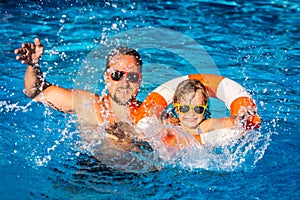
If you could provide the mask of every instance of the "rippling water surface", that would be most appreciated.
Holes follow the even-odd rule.
[[[298,1],[192,1],[103,1],[96,3],[85,1],[65,1],[44,0],[39,1],[1,1],[1,32],[0,113],[1,126],[0,143],[0,170],[1,178],[0,199],[172,199],[296,199],[300,197],[299,176],[299,136],[300,26],[300,5]],[[126,173],[109,169],[97,162],[90,154],[79,150],[80,141],[73,117],[49,109],[35,102],[31,102],[22,92],[25,67],[15,60],[14,49],[19,47],[22,42],[30,42],[38,36],[44,44],[46,50],[42,59],[42,66],[49,82],[66,87],[76,87],[97,92],[104,86],[100,81],[103,70],[103,59],[109,49],[118,43],[126,43],[140,50],[144,61],[144,78],[139,98],[142,99],[157,86],[173,78],[191,73],[203,73],[214,72],[235,80],[249,90],[258,105],[259,113],[263,121],[261,129],[248,135],[243,146],[231,146],[230,150],[218,162],[228,167],[211,166],[187,168],[180,166],[167,166],[158,172],[142,173]],[[93,76],[85,79],[87,64],[93,71]]]

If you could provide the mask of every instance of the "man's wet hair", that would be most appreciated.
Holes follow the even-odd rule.
[[[136,63],[142,70],[142,60],[140,54],[135,50],[131,48],[127,47],[119,47],[117,48],[112,50],[109,54],[106,59],[106,68],[107,70],[110,66],[111,61],[113,61],[114,57],[117,56],[125,55],[129,55],[134,57],[136,61]]]

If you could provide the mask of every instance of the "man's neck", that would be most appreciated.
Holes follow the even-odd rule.
[[[131,121],[131,119],[129,117],[129,112],[130,114],[128,106],[124,105],[121,105],[114,101],[113,99],[109,98],[111,105],[111,107],[114,117],[115,115],[116,121]]]

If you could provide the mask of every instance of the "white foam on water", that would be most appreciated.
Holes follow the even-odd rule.
[[[138,127],[145,133],[147,140],[156,153],[161,159],[163,163],[162,165],[172,165],[190,169],[202,169],[214,171],[224,171],[247,170],[253,168],[258,161],[262,158],[269,143],[271,134],[264,135],[260,132],[256,130],[245,131],[237,128],[235,129],[222,129],[216,130],[203,134],[204,145],[202,145],[192,136],[182,131],[177,127],[169,125],[163,125],[154,117],[144,118]],[[175,137],[176,144],[173,146],[166,146],[161,140],[166,136],[167,132],[160,132],[164,128],[172,128],[178,131]]]
[[[257,163],[263,156],[270,142],[271,132],[262,134],[259,130],[252,130],[245,132],[239,129],[223,129],[217,130],[204,134],[204,145],[200,145],[198,141],[193,137],[185,133],[170,125],[163,126],[157,118],[153,117],[149,117],[142,120],[138,125],[137,131],[145,133],[146,139],[154,151],[150,154],[138,153],[134,151],[130,150],[129,151],[122,149],[122,143],[118,144],[107,138],[104,126],[90,127],[86,127],[80,130],[70,131],[71,124],[75,124],[77,120],[69,120],[64,129],[60,131],[61,137],[48,146],[45,154],[40,154],[36,148],[28,160],[33,163],[37,167],[46,166],[53,156],[52,155],[56,150],[59,145],[63,144],[67,140],[72,140],[72,135],[77,134],[81,136],[82,141],[78,142],[74,155],[79,156],[81,152],[87,152],[93,155],[104,164],[115,169],[132,172],[142,172],[149,171],[167,166],[177,166],[189,169],[202,169],[216,171],[223,171],[246,170],[254,168]],[[157,134],[164,128],[173,128],[179,131],[176,139],[177,143],[175,147],[169,147],[163,144],[161,139],[165,135]],[[24,106],[21,106],[16,103],[12,103],[5,101],[0,101],[0,108],[1,112],[26,112],[31,104],[31,102]],[[45,119],[52,114],[45,111]],[[48,132],[47,128],[52,128],[45,124],[45,131]]]
[[[3,112],[13,112],[15,113],[19,111],[26,112],[28,111],[28,107],[31,105],[31,101],[27,104],[24,106],[19,105],[19,102],[13,103],[12,103],[9,101],[0,101],[0,113]]]

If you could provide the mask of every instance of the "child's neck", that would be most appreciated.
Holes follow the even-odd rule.
[[[182,130],[187,133],[193,135],[197,135],[197,126],[196,128],[182,127]]]

